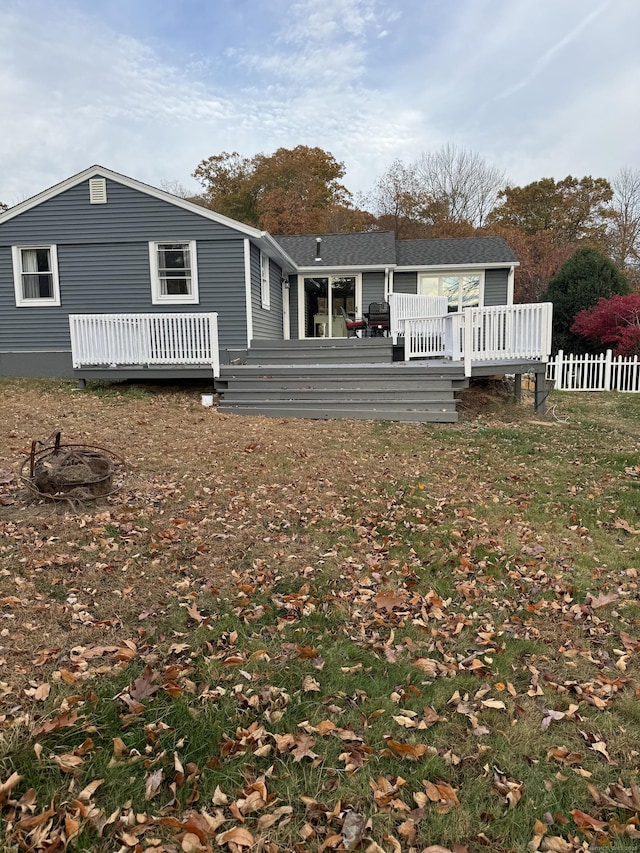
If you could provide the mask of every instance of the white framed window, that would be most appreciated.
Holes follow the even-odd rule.
[[[153,304],[195,304],[199,302],[198,285],[196,241],[191,241],[149,242],[150,266]]]
[[[418,284],[418,294],[430,296],[445,296],[448,301],[448,312],[461,312],[464,308],[477,307],[483,305],[484,271],[478,272],[463,272],[433,273],[419,275]]]
[[[261,291],[261,305],[263,309],[270,310],[270,265],[268,256],[260,251],[260,269]]]
[[[12,246],[12,253],[16,307],[34,307],[57,306],[61,304],[58,272],[57,249],[55,245],[41,245],[37,246]]]

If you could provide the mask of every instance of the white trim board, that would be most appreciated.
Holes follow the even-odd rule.
[[[246,316],[247,346],[249,349],[253,336],[252,299],[251,274],[251,254],[250,239],[244,238],[244,264],[245,286]]]

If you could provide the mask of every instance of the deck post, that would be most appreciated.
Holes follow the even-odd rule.
[[[547,392],[546,383],[546,368],[544,371],[535,371],[534,409],[537,414],[546,414],[546,409]]]
[[[516,373],[514,377],[514,398],[517,403],[521,403],[522,399],[522,374]]]

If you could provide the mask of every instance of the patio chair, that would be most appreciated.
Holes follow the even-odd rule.
[[[370,303],[367,315],[367,321],[371,336],[381,336],[389,333],[390,327],[390,306],[388,302],[382,302],[380,303]]]
[[[354,316],[350,316],[347,312],[344,307],[341,306],[341,311],[344,319],[348,337],[352,336],[357,337],[358,330],[365,333],[368,325],[366,319],[358,319]]]

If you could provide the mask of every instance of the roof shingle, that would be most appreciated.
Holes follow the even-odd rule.
[[[360,232],[340,234],[283,236],[274,238],[300,267],[333,267],[366,266],[377,267],[396,264],[395,238],[392,232]],[[316,261],[316,239],[321,236],[321,261]]]

